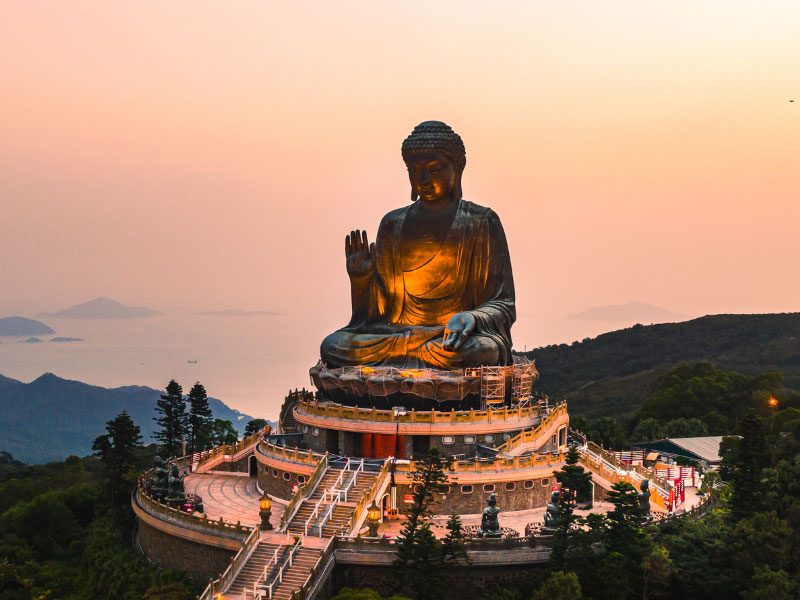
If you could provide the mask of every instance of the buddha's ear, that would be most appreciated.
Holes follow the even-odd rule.
[[[417,194],[412,185],[411,196],[411,202],[413,203],[417,201]]]

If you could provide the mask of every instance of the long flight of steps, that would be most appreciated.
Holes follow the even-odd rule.
[[[272,596],[273,600],[284,600],[290,598],[292,591],[299,589],[307,580],[312,570],[318,562],[322,553],[322,549],[310,548],[302,545],[293,558],[292,566],[285,571],[281,583],[275,588]]]
[[[242,591],[246,588],[252,590],[253,584],[256,580],[256,578],[262,575],[265,565],[273,558],[275,550],[281,547],[279,544],[275,544],[259,542],[255,549],[247,561],[242,567],[240,571],[225,594],[226,598],[240,598]],[[279,552],[279,558],[283,550],[282,548]]]
[[[332,515],[323,528],[322,534],[326,537],[331,536],[344,531],[356,505],[365,491],[371,487],[377,477],[376,473],[361,471],[358,475],[356,482],[348,493],[348,501],[337,504],[334,509]],[[324,491],[332,487],[341,473],[340,470],[328,468],[313,494],[302,502],[297,512],[288,526],[288,531],[293,534],[300,535],[304,534],[305,523],[311,515],[316,504],[322,496]],[[346,471],[343,480],[347,483],[352,477],[352,472]],[[330,504],[326,502],[319,512],[325,514]],[[313,520],[318,521],[321,515]],[[318,533],[315,528],[314,534]],[[309,530],[309,535],[313,534]]]

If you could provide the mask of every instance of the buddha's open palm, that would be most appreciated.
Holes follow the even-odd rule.
[[[346,238],[345,247],[347,272],[351,279],[362,279],[372,273],[375,267],[375,244],[368,242],[366,231],[354,230]]]
[[[446,326],[443,338],[443,346],[445,350],[452,351],[457,351],[475,328],[476,322],[474,315],[469,312],[461,312],[452,316],[449,320]]]

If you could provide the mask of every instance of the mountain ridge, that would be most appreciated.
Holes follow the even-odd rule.
[[[787,390],[800,391],[800,313],[774,313],[770,314],[731,314],[709,315],[684,322],[634,326],[604,334],[579,342],[541,347],[522,354],[535,360],[540,376],[535,388],[556,400],[567,399],[571,414],[583,414],[590,417],[610,416],[623,417],[632,415],[642,404],[654,381],[681,364],[708,361],[720,369],[738,371],[750,375],[773,371],[782,373]]]
[[[82,456],[91,453],[91,445],[95,438],[105,432],[105,424],[125,409],[141,429],[144,443],[153,441],[152,435],[156,428],[154,419],[156,402],[163,391],[143,386],[125,386],[118,388],[108,388],[62,378],[48,371],[27,384],[0,374],[0,449],[11,453],[15,458],[30,463],[39,463],[62,459],[71,454]],[[209,397],[209,405],[215,418],[229,419],[241,436],[247,423],[252,417],[229,407],[219,399]]]

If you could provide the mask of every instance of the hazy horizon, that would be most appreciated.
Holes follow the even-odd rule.
[[[315,363],[321,338],[349,321],[350,299],[342,246],[350,229],[365,228],[373,239],[382,215],[409,202],[409,187],[399,145],[419,121],[442,119],[463,137],[467,152],[463,197],[497,211],[507,235],[514,272],[519,319],[513,331],[517,347],[573,335],[564,316],[592,307],[639,301],[685,315],[800,311],[800,246],[795,242],[800,213],[800,78],[800,4],[793,2],[638,2],[557,4],[512,2],[490,8],[479,2],[402,3],[242,3],[231,6],[190,2],[121,4],[90,0],[74,4],[31,1],[0,6],[0,129],[0,316],[56,311],[101,296],[163,311],[273,311],[304,324],[302,340],[291,327],[263,328],[253,343],[269,344],[292,361],[292,373]],[[188,340],[203,332],[177,329]]]

